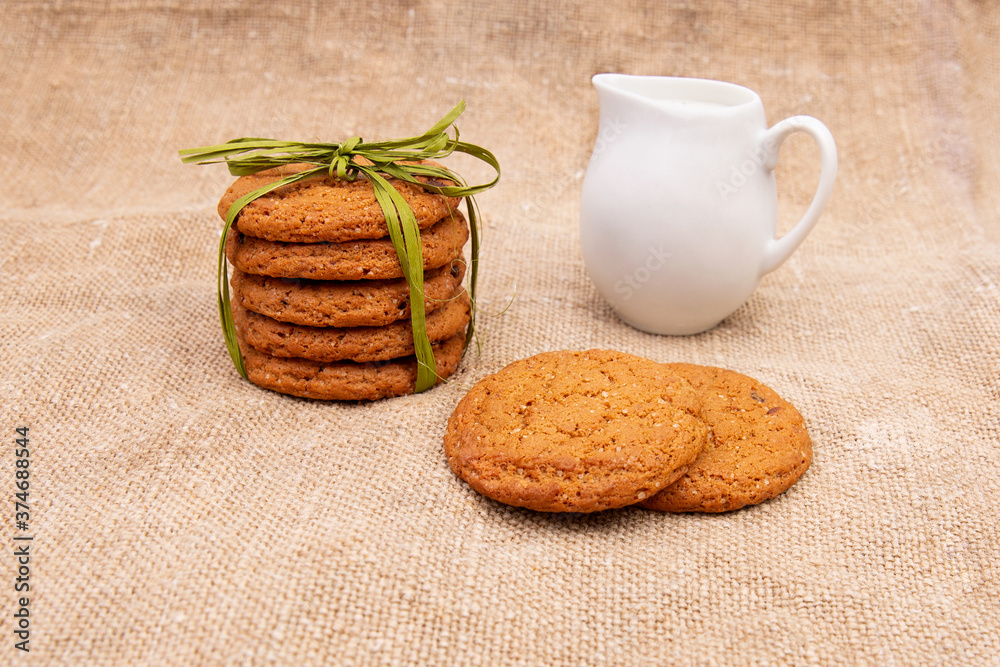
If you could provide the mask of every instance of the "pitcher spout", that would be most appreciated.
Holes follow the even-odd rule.
[[[624,80],[625,75],[609,74],[597,74],[592,77],[592,83],[596,91],[602,116],[620,117],[630,113],[649,102],[642,96],[630,91]]]

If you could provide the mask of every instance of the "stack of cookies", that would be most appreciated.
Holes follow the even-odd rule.
[[[812,445],[801,414],[775,392],[753,378],[725,369],[687,364],[664,364],[621,352],[592,350],[585,352],[547,352],[514,363],[481,381],[461,400],[449,420],[443,444],[451,469],[477,492],[500,502],[546,512],[589,512],[632,505],[665,512],[725,512],[769,500],[791,487],[811,465]]]
[[[233,267],[231,304],[238,341],[249,379],[262,387],[301,397],[331,400],[370,400],[413,393],[417,372],[410,317],[410,295],[384,215],[369,182],[361,177],[353,182],[324,175],[284,185],[243,207],[229,232],[226,243],[226,256]],[[434,350],[437,376],[442,379],[453,373],[461,359],[470,315],[470,301],[462,286],[465,267],[462,249],[469,236],[468,222],[457,208],[460,200],[429,192],[416,185],[394,179],[390,182],[411,206],[421,232],[425,276],[424,293],[427,332]],[[234,200],[305,167],[292,165],[241,177],[227,191],[217,207],[223,219]]]

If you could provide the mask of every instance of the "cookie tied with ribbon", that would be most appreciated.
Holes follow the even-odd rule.
[[[240,345],[248,349],[234,321],[226,259],[240,258],[240,269],[266,279],[292,278],[300,284],[317,278],[314,288],[322,299],[330,277],[342,276],[370,289],[381,289],[382,278],[401,276],[407,290],[395,305],[409,316],[416,372],[411,386],[374,396],[425,391],[441,379],[441,365],[427,331],[427,314],[441,297],[425,291],[425,271],[469,276],[468,295],[472,302],[464,346],[474,337],[475,298],[479,256],[479,221],[475,195],[495,185],[501,175],[498,161],[490,151],[460,140],[454,123],[466,108],[463,100],[423,135],[373,143],[354,136],[341,143],[307,143],[243,137],[220,145],[180,150],[182,162],[201,164],[225,163],[232,175],[239,177],[220,202],[220,214],[225,218],[218,253],[218,307],[226,346],[239,373],[261,385],[250,373]],[[492,181],[469,186],[460,175],[436,162],[453,153],[464,153],[487,163],[496,172]],[[390,243],[399,268],[386,269],[383,247]],[[460,251],[467,237],[472,243],[467,267]],[[240,305],[253,310],[253,303],[235,294]],[[465,299],[460,287],[445,299]],[[455,209],[463,198],[466,202],[466,216]],[[361,265],[378,254],[378,265]],[[322,398],[324,392],[311,389],[307,395]],[[333,391],[329,398],[341,398],[344,392]],[[351,283],[340,282],[338,294]],[[350,266],[355,251],[358,265]],[[286,362],[276,357],[269,365]],[[456,364],[444,364],[452,372]]]

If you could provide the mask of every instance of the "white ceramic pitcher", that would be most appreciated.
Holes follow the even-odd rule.
[[[816,223],[831,194],[837,170],[837,153],[832,135],[820,121],[808,116],[792,116],[768,129],[761,99],[754,91],[731,83],[687,78],[599,74],[592,79],[601,104],[598,136],[583,184],[580,218],[581,245],[586,268],[596,287],[623,320],[638,329],[660,334],[687,335],[709,330],[743,304],[765,274],[777,268],[795,251]],[[774,170],[782,141],[796,130],[808,133],[819,145],[821,164],[819,186],[807,211],[791,231],[776,240],[777,198]]]

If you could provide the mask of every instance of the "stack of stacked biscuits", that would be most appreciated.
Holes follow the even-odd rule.
[[[372,400],[414,392],[417,370],[410,316],[410,295],[385,218],[369,181],[361,177],[351,181],[323,175],[284,185],[251,202],[241,210],[227,236],[226,255],[233,268],[231,305],[237,337],[249,379],[257,385],[286,394],[323,400]],[[393,179],[389,181],[409,204],[420,228],[424,265],[424,298],[427,332],[434,351],[437,375],[441,380],[453,373],[461,360],[470,314],[470,301],[462,286],[465,267],[462,249],[469,236],[468,223],[457,207],[461,200],[435,194],[413,184]],[[232,202],[257,189],[306,168],[292,165],[241,177],[226,191],[217,208],[224,219]]]

